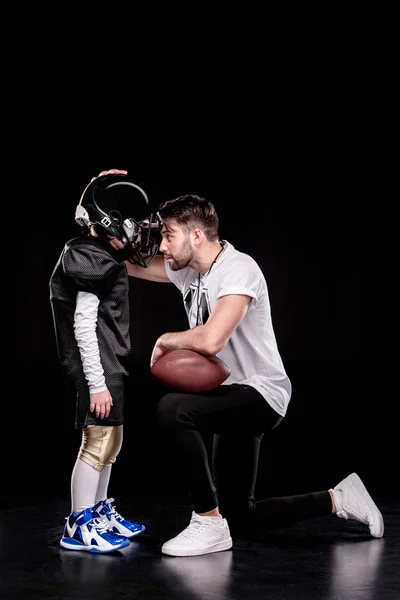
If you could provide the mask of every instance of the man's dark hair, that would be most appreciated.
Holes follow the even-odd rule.
[[[203,229],[208,241],[215,241],[218,237],[218,228],[219,220],[214,205],[209,201],[197,195],[187,194],[164,202],[159,206],[158,213],[162,221],[170,219],[174,219],[184,230],[188,232],[197,226]]]

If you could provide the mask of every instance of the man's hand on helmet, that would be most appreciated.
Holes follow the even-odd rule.
[[[95,180],[97,177],[111,174],[118,175],[127,175],[128,171],[126,170],[113,169],[109,170],[101,171],[98,175],[98,176],[92,178],[91,181],[91,182]]]

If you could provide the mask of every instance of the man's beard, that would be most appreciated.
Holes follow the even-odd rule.
[[[171,256],[172,262],[168,264],[172,271],[177,271],[182,269],[188,266],[191,261],[193,257],[193,252],[188,239],[185,239],[181,249],[179,258],[177,259]]]

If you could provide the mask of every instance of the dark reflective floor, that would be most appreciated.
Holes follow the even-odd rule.
[[[135,514],[130,514],[129,501],[119,500],[117,508],[124,516],[143,520],[148,530],[128,547],[111,555],[94,555],[60,549],[59,542],[68,508],[67,501],[53,501],[46,504],[4,508],[0,510],[0,554],[1,576],[0,597],[4,600],[17,600],[22,598],[59,600],[120,599],[257,600],[261,599],[300,600],[400,600],[400,499],[376,498],[385,519],[385,536],[381,539],[372,539],[363,525],[331,516],[301,523],[270,533],[265,543],[235,540],[233,550],[198,557],[176,558],[160,555],[161,544],[187,525],[191,509],[186,506],[147,505],[135,507]]]

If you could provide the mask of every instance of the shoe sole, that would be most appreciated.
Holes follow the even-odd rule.
[[[60,542],[60,546],[64,549],[74,551],[83,551],[100,554],[106,553],[110,553],[121,549],[127,547],[130,543],[129,539],[124,540],[120,545],[109,548],[102,548],[98,546],[94,546],[78,545],[75,543],[69,543],[62,539]]]
[[[370,526],[370,532],[373,537],[377,538],[381,538],[384,533],[384,524],[383,517],[380,511],[371,497],[359,476],[355,472],[348,477],[357,491],[357,492],[363,499],[367,505],[373,517],[372,531]]]
[[[173,556],[181,557],[188,556],[198,556],[211,553],[228,550],[233,546],[232,538],[227,539],[222,542],[192,551],[178,550],[170,549],[162,547],[161,552],[166,555]]]

